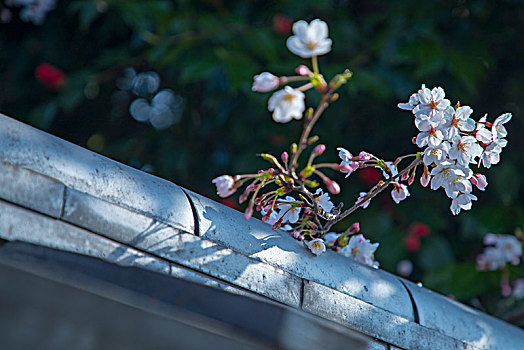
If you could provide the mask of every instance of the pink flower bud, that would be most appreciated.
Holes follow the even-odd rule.
[[[300,231],[294,231],[293,233],[293,237],[296,239],[298,239],[300,235]]]
[[[409,177],[409,173],[408,172],[404,173],[401,177],[401,181],[406,181]]]
[[[373,157],[372,156],[370,153],[363,151],[362,150],[359,154],[359,159],[365,161],[369,160]]]
[[[254,76],[253,80],[252,91],[261,92],[267,92],[271,91],[275,89],[279,86],[280,82],[278,77],[268,72],[264,72]]]
[[[320,155],[324,153],[326,149],[326,146],[323,144],[318,144],[313,150],[313,154],[316,155]]]
[[[305,235],[302,235],[298,237],[299,242],[300,241],[303,241],[305,237],[303,236]]]
[[[477,187],[480,191],[481,189],[483,192],[488,184],[485,175],[484,175],[477,173],[470,179],[471,183]]]
[[[239,204],[241,204],[247,200],[249,193],[250,192],[246,191],[245,192],[244,191],[240,197],[239,195]]]
[[[415,171],[414,170],[408,180],[408,184],[409,186],[413,184],[415,177],[416,173],[415,175]]]
[[[415,137],[417,136],[413,137],[411,141],[412,141],[412,143],[416,145],[417,144],[416,141],[417,137]]]
[[[312,74],[311,70],[306,66],[305,65],[301,65],[296,68],[296,73],[302,76],[308,76]]]
[[[305,208],[304,211],[305,216],[306,215],[310,215],[312,213],[310,209],[311,208]]]
[[[429,172],[425,168],[425,170],[421,177],[420,178],[420,183],[423,187],[427,187],[431,179],[431,176]]]
[[[244,216],[245,220],[249,220],[251,217],[253,213],[253,202],[250,202],[244,214]]]
[[[281,155],[281,158],[284,163],[287,163],[288,161],[288,153],[284,151]]]
[[[340,192],[340,187],[338,183],[334,181],[330,180],[329,181],[325,183],[327,187],[329,192],[333,194],[339,194]]]
[[[349,228],[349,232],[352,234],[359,232],[360,230],[359,222],[356,222],[352,224]]]

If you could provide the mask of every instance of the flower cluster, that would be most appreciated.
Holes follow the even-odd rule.
[[[244,217],[249,220],[254,212],[260,212],[263,221],[272,225],[273,229],[283,229],[291,233],[294,238],[304,243],[316,257],[329,249],[369,266],[379,267],[373,256],[379,244],[372,243],[361,234],[359,224],[355,223],[342,232],[332,232],[331,227],[347,217],[357,209],[367,207],[372,199],[387,188],[391,188],[391,197],[397,205],[411,195],[407,187],[414,182],[418,165],[425,169],[420,178],[421,185],[426,186],[431,182],[432,189],[443,187],[452,201],[451,209],[454,215],[462,209],[470,209],[472,200],[477,199],[471,192],[473,185],[483,190],[487,184],[485,176],[474,172],[468,167],[474,163],[488,167],[499,162],[500,151],[506,145],[504,124],[510,120],[511,114],[504,114],[491,123],[485,117],[476,122],[470,118],[472,111],[470,107],[451,106],[442,88],[427,89],[424,85],[419,91],[411,96],[408,103],[399,104],[400,108],[412,111],[415,117],[415,125],[420,132],[414,141],[424,151],[399,157],[393,161],[387,161],[364,150],[354,155],[347,148],[338,147],[339,162],[316,162],[326,152],[326,146],[318,143],[318,136],[310,136],[314,126],[328,106],[339,98],[336,91],[350,80],[353,72],[346,70],[327,81],[319,71],[318,56],[329,53],[332,46],[326,22],[316,19],[310,22],[298,21],[293,26],[293,35],[287,39],[287,48],[299,57],[311,59],[311,66],[302,64],[295,68],[296,75],[280,76],[270,72],[263,72],[254,76],[252,90],[263,93],[275,91],[269,98],[267,107],[276,123],[286,123],[296,120],[303,120],[303,129],[299,141],[278,157],[267,153],[259,154],[263,159],[270,163],[270,167],[252,174],[222,175],[213,180],[219,197],[227,197],[246,185],[239,197],[239,204],[247,202]],[[347,178],[353,173],[361,170],[379,168],[383,174],[369,191],[361,193],[352,207],[342,212],[343,204],[334,205],[329,194],[340,194],[340,185],[326,174],[326,170],[343,174]],[[305,91],[316,91],[320,96],[320,101],[316,108],[307,107]],[[428,229],[410,235],[418,250],[420,238],[430,233]],[[403,169],[399,169],[400,162],[408,158],[413,158],[410,164]],[[306,161],[299,162],[300,158],[308,148],[312,149]],[[319,188],[323,184],[328,192]]]
[[[156,130],[163,130],[180,121],[183,110],[184,104],[183,98],[169,89],[158,90],[160,86],[160,76],[155,72],[151,71],[138,73],[132,68],[128,68],[124,71],[124,75],[117,80],[117,86],[123,91],[131,91],[136,97],[129,107],[129,112],[134,119],[139,122],[149,122]]]
[[[402,109],[412,111],[415,118],[415,125],[419,132],[414,141],[419,148],[424,148],[422,155],[425,170],[420,182],[425,186],[431,180],[431,189],[436,190],[442,187],[452,201],[450,209],[455,216],[462,210],[471,210],[472,202],[478,198],[471,193],[474,185],[480,190],[484,190],[487,184],[486,177],[480,173],[476,173],[470,168],[470,164],[489,168],[499,162],[502,149],[507,145],[505,124],[510,120],[512,115],[508,113],[503,114],[492,122],[488,122],[486,115],[477,121],[471,118],[473,111],[471,107],[457,105],[452,107],[450,101],[446,99],[444,90],[440,87],[436,87],[430,90],[423,85],[418,92],[411,95],[408,103],[401,103],[397,106]]]
[[[511,263],[513,265],[518,265],[520,261],[520,257],[522,256],[522,244],[515,236],[506,234],[498,234],[488,233],[484,238],[483,242],[486,246],[482,254],[478,254],[476,261],[478,270],[496,270],[503,269],[507,263]]]

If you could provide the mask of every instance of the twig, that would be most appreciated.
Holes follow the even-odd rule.
[[[328,221],[322,231],[327,233],[331,227],[335,224],[348,216],[361,206],[365,202],[372,199],[388,187],[391,183],[395,182],[406,173],[417,166],[422,162],[423,158],[417,158],[411,162],[411,164],[396,175],[392,177],[374,190],[373,190],[360,200],[356,202],[353,206],[342,213],[335,218],[336,219]]]

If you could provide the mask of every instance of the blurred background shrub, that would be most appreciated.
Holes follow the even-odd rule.
[[[382,267],[504,318],[521,302],[500,296],[500,273],[475,271],[475,256],[482,251],[482,237],[488,232],[511,233],[524,222],[524,201],[521,170],[524,145],[522,111],[524,104],[524,0],[357,1],[341,0],[233,1],[153,1],[129,0],[35,1],[41,6],[32,8],[24,1],[3,1],[0,11],[0,111],[72,142],[218,200],[210,180],[220,174],[252,172],[267,165],[255,155],[261,152],[281,153],[300,136],[301,122],[275,124],[266,108],[269,95],[251,93],[252,76],[266,70],[278,75],[291,75],[296,66],[307,62],[287,51],[285,44],[294,20],[320,18],[328,23],[334,51],[318,60],[327,79],[349,67],[356,75],[340,92],[342,97],[328,109],[315,130],[328,149],[321,160],[338,161],[336,147],[343,146],[355,153],[364,150],[390,160],[399,155],[418,151],[410,139],[417,134],[411,114],[396,108],[424,83],[429,87],[442,86],[453,103],[472,106],[475,120],[487,113],[490,121],[507,110],[515,116],[508,126],[508,145],[502,154],[501,163],[486,172],[489,184],[471,210],[453,217],[449,211],[450,200],[440,191],[432,191],[414,183],[411,198],[395,206],[388,194],[382,195],[365,210],[357,211],[349,220],[360,221],[364,235],[381,243],[376,255]],[[369,170],[344,181],[342,175],[331,174],[342,186],[342,194],[331,198],[351,205],[360,191],[367,190],[376,174]],[[519,266],[511,271],[512,277],[521,277],[524,273]],[[316,102],[312,93],[308,101],[311,106]],[[239,208],[231,199],[224,204]]]

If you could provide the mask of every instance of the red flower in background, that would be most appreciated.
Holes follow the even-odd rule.
[[[420,237],[424,237],[429,235],[431,231],[430,227],[424,223],[416,222],[409,227],[408,231],[408,235],[411,235]]]
[[[415,252],[419,250],[420,246],[420,238],[416,236],[411,236],[409,235],[405,237],[404,244],[407,251],[411,252]]]
[[[230,198],[224,198],[218,201],[220,202],[220,203],[230,208],[240,211],[242,211],[242,209],[240,207],[236,202],[236,201]]]
[[[48,88],[55,90],[57,90],[62,87],[65,83],[66,77],[65,73],[59,69],[47,63],[40,63],[35,70],[35,76],[38,81]]]
[[[357,173],[358,177],[366,184],[370,186],[373,186],[377,184],[382,178],[382,174],[381,170],[378,169],[373,167],[367,167],[365,168],[360,169]]]
[[[408,234],[405,238],[404,243],[406,250],[410,252],[417,252],[420,247],[420,238],[430,235],[431,230],[429,226],[423,223],[417,222],[411,224],[408,230]]]
[[[291,19],[286,16],[282,14],[276,14],[273,18],[273,28],[276,33],[284,35],[288,34],[291,32],[292,26],[293,23]]]

